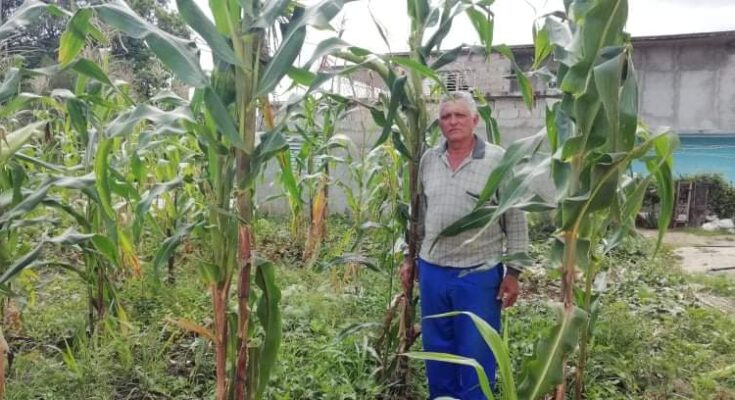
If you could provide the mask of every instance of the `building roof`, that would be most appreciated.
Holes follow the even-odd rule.
[[[731,40],[735,41],[735,30],[727,31],[705,32],[700,32],[665,35],[641,36],[634,36],[631,42],[635,45],[643,45],[662,44],[672,42],[688,42],[709,41],[713,40],[718,41],[726,41]],[[534,44],[521,44],[519,45],[509,45],[508,47],[515,51],[533,50]],[[482,50],[482,46],[468,46],[464,52],[475,53]],[[396,52],[392,55],[409,55],[411,52],[406,51],[404,52]]]

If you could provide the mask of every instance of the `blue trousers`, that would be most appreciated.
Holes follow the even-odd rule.
[[[470,311],[482,318],[500,332],[502,302],[497,299],[498,290],[503,277],[503,268],[501,263],[489,270],[468,273],[468,269],[444,267],[418,259],[421,312],[423,317],[454,311]],[[494,356],[469,317],[462,315],[453,317],[422,319],[422,337],[424,351],[454,354],[475,359],[484,369],[493,387],[495,386],[496,364]],[[476,372],[472,367],[434,361],[426,361],[426,368],[430,399],[447,396],[463,400],[486,399],[480,388]]]

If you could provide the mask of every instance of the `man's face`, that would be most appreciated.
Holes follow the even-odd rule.
[[[461,101],[453,101],[442,104],[440,111],[439,125],[445,138],[450,142],[460,142],[468,139],[472,136],[479,121],[478,115],[473,113],[466,102]]]

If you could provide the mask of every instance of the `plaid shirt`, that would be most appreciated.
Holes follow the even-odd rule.
[[[505,235],[500,223],[496,222],[482,233],[475,241],[464,243],[478,233],[479,228],[464,232],[456,236],[440,238],[430,252],[431,246],[441,231],[473,210],[476,205],[476,199],[484,187],[491,172],[501,161],[504,151],[501,147],[487,143],[475,136],[475,146],[470,157],[466,158],[455,171],[451,170],[447,156],[446,141],[442,141],[439,145],[428,150],[421,159],[419,172],[422,191],[421,203],[422,207],[419,218],[419,230],[423,243],[420,253],[421,258],[431,263],[449,267],[465,268],[499,260],[503,254],[525,253],[528,249],[528,231],[525,213],[521,210],[512,209],[503,214]],[[519,265],[506,265],[516,273],[523,268]]]

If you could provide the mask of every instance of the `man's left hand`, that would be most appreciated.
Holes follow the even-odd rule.
[[[514,305],[519,295],[519,287],[518,278],[510,275],[506,275],[500,285],[498,292],[498,300],[502,300],[502,309],[510,307]]]

